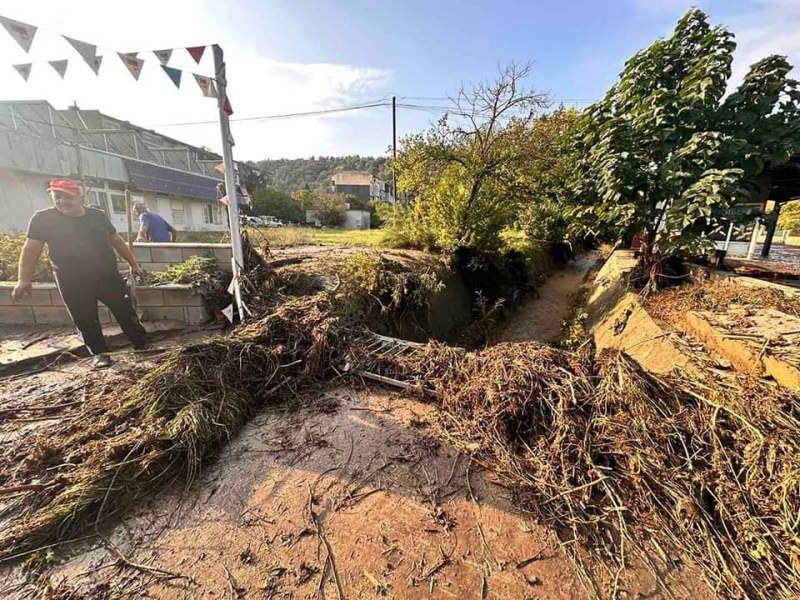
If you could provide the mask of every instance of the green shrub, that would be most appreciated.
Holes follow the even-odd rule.
[[[26,239],[26,234],[20,234],[14,235],[8,234],[0,234],[0,280],[5,281],[14,281],[17,279],[18,267],[18,263],[21,251]],[[52,275],[50,262],[46,252],[43,252],[34,270],[33,281],[52,281]]]

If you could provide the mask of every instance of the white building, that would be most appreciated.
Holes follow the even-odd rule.
[[[216,186],[223,176],[214,168],[222,162],[218,155],[100,113],[72,108],[58,111],[45,101],[0,102],[0,232],[24,232],[32,212],[51,205],[46,191],[49,180],[56,177],[69,177],[83,182],[89,192],[87,202],[105,211],[119,232],[127,231],[125,189],[130,190],[132,202],[141,202],[170,222],[178,231],[223,231],[226,227],[224,208],[217,200]]]

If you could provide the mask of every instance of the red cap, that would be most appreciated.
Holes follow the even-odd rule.
[[[81,196],[81,190],[79,184],[73,180],[65,178],[60,178],[51,180],[49,185],[48,192],[53,191],[62,193],[73,196]]]

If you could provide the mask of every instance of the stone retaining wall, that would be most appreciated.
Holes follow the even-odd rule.
[[[32,294],[19,302],[14,303],[10,294],[16,282],[0,282],[0,324],[29,324],[33,325],[48,324],[70,324],[71,320],[54,283],[34,283]],[[172,284],[160,286],[138,286],[136,295],[143,320],[149,321],[166,320],[176,320],[194,324],[206,322],[211,316],[203,306],[201,295],[194,294],[189,285]],[[99,305],[99,316],[101,324],[108,325],[115,323],[110,311],[105,306]]]
[[[232,250],[230,245],[209,243],[135,243],[133,248],[134,254],[141,267],[146,271],[163,271],[175,264],[182,263],[192,256],[199,256],[215,258],[220,269],[231,271]],[[128,264],[119,262],[119,270],[124,271],[128,269]]]

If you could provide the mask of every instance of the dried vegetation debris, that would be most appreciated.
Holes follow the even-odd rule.
[[[5,522],[0,538],[0,560],[34,549],[53,540],[66,538],[116,515],[130,503],[176,478],[193,478],[203,459],[216,452],[259,406],[290,400],[297,388],[326,376],[334,350],[335,323],[322,299],[288,302],[261,320],[237,329],[235,335],[215,337],[169,352],[154,369],[137,381],[88,395],[76,418],[46,427],[6,447],[0,455],[0,490],[32,485],[30,492],[19,495],[0,495],[0,518]]]
[[[729,380],[724,387],[678,374],[660,378],[647,373],[621,352],[568,352],[537,343],[500,344],[474,353],[435,342],[419,346],[412,353],[369,355],[360,324],[349,321],[340,295],[320,294],[258,307],[269,316],[220,336],[170,352],[160,365],[130,386],[88,395],[78,418],[46,427],[23,442],[12,443],[0,456],[0,490],[29,485],[36,488],[0,498],[0,516],[7,525],[0,537],[0,560],[33,550],[51,541],[66,538],[122,512],[127,504],[175,478],[191,478],[204,459],[219,449],[260,405],[289,401],[299,387],[341,375],[335,368],[348,363],[352,371],[363,367],[402,381],[439,407],[439,431],[444,438],[504,479],[514,490],[515,502],[558,531],[586,586],[592,587],[598,565],[603,565],[615,587],[631,556],[668,565],[687,555],[703,567],[709,586],[726,597],[789,598],[800,596],[800,538],[797,534],[797,516],[800,512],[800,399],[796,393],[752,381],[746,389]],[[724,302],[722,294],[687,288],[680,297],[692,308],[702,302]],[[747,300],[752,290],[736,288],[725,292]]]
[[[458,354],[432,344],[413,357],[386,358],[381,366],[395,377],[410,379],[441,406],[440,429],[446,438],[485,466],[503,475],[516,489],[517,502],[562,533],[563,544],[583,573],[587,587],[594,579],[589,563],[584,562],[579,548],[589,548],[615,582],[632,554],[646,559],[645,543],[665,565],[686,554],[702,566],[710,587],[729,597],[792,598],[800,593],[800,547],[795,525],[800,509],[800,399],[795,393],[771,387],[721,390],[682,375],[660,378],[647,373],[623,353],[606,351],[595,360],[588,354],[565,353],[539,344],[500,344],[481,352]]]
[[[749,309],[773,308],[790,315],[800,317],[800,295],[789,295],[777,288],[750,287],[725,279],[716,279],[711,281],[690,283],[665,289],[656,294],[649,295],[645,300],[646,309],[651,315],[668,323],[679,322],[687,311],[698,310],[706,310],[714,312],[725,312],[729,306],[736,305]]]

